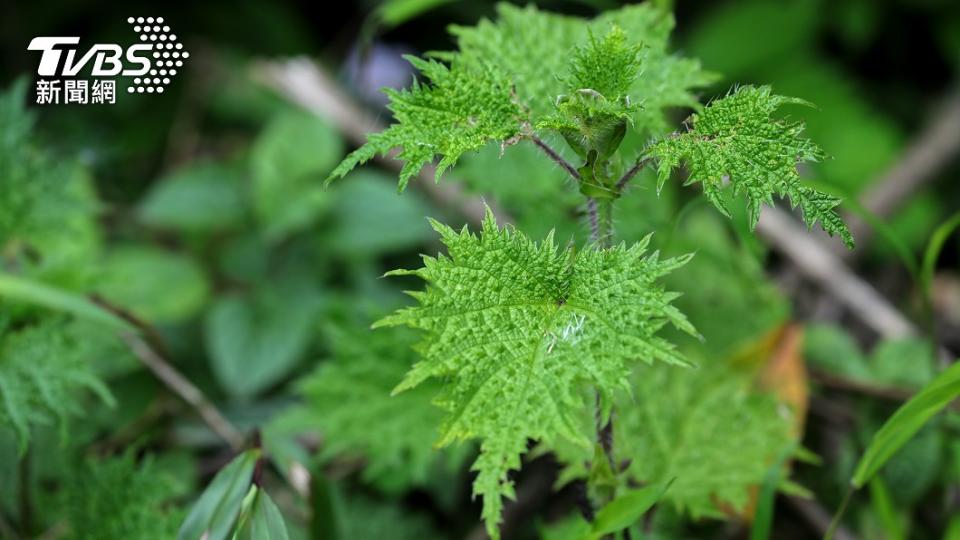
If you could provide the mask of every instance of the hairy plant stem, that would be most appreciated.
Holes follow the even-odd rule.
[[[601,397],[597,393],[597,438],[603,449],[612,471],[616,474],[617,469],[613,446],[613,411],[611,410],[610,415],[606,422],[603,422]],[[613,235],[613,222],[612,215],[613,201],[604,199],[595,202],[598,209],[598,237],[596,241],[603,250],[612,247]]]

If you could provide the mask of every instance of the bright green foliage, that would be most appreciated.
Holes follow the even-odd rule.
[[[715,360],[694,370],[676,370],[670,366],[658,365],[637,369],[631,377],[630,392],[614,401],[615,419],[614,446],[617,458],[631,460],[627,476],[643,485],[673,481],[663,498],[680,511],[696,517],[724,517],[723,509],[742,509],[749,500],[751,489],[761,484],[770,468],[791,441],[790,410],[779,406],[775,399],[754,389],[751,374]],[[592,474],[586,466],[593,456],[593,449],[585,449],[565,443],[550,447],[566,466],[561,478],[562,483]],[[593,414],[586,410],[580,419],[582,432],[589,433],[595,428]]]
[[[169,474],[157,469],[154,463],[148,459],[137,465],[134,452],[128,452],[120,456],[104,460],[87,462],[66,484],[61,495],[62,507],[70,529],[66,538],[77,540],[95,540],[111,538],[137,540],[165,540],[175,537],[182,513],[174,504],[174,499],[180,495],[178,484]]]
[[[440,61],[409,58],[429,83],[415,83],[409,91],[388,91],[396,122],[384,132],[369,136],[368,143],[347,157],[330,176],[341,177],[356,166],[398,147],[402,148],[397,157],[405,162],[400,177],[401,188],[425,165],[440,155],[437,178],[466,152],[478,150],[491,141],[512,142],[531,126],[538,126],[554,109],[557,98],[570,92],[567,86],[586,91],[573,93],[574,103],[612,109],[619,115],[641,110],[637,107],[626,107],[625,103],[645,104],[636,129],[660,131],[664,128],[663,107],[697,105],[689,89],[710,83],[714,77],[699,70],[699,63],[669,55],[666,50],[673,17],[650,5],[631,6],[603,15],[591,21],[541,12],[532,7],[520,8],[501,3],[497,22],[483,21],[475,27],[453,27],[452,32],[458,39],[459,51],[433,54]],[[592,35],[608,36],[600,41],[592,39]],[[571,55],[578,60],[571,72]],[[544,126],[556,125],[560,120],[555,118]],[[638,58],[644,74],[638,76]]]
[[[606,12],[591,21],[540,11],[532,6],[521,8],[504,3],[497,6],[498,18],[496,22],[482,21],[475,27],[453,27],[452,33],[458,38],[459,56],[471,62],[486,60],[506,71],[514,85],[520,102],[530,109],[534,120],[553,111],[556,97],[567,92],[567,78],[562,76],[570,70],[570,59],[575,47],[587,44],[591,35],[605,36],[615,26],[620,28],[630,42],[642,46],[640,62],[643,73],[632,81],[629,93],[632,101],[645,106],[636,129],[658,131],[666,127],[663,108],[677,106],[694,107],[698,104],[690,89],[703,86],[714,80],[714,76],[701,70],[699,62],[669,54],[667,50],[669,36],[674,24],[673,16],[648,3],[626,6],[618,10]]]
[[[86,286],[92,274],[92,264],[99,250],[100,240],[95,217],[97,205],[90,180],[76,163],[70,160],[54,160],[46,153],[35,148],[32,139],[33,115],[24,108],[26,86],[23,81],[0,95],[0,221],[0,249],[4,254],[0,267],[14,268],[19,272],[72,288]]]
[[[366,145],[349,155],[331,174],[331,178],[341,177],[359,164],[366,162],[377,154],[384,154],[397,147],[403,147],[397,157],[405,162],[400,175],[400,188],[404,188],[409,180],[438,155],[442,157],[436,172],[438,180],[446,168],[454,164],[464,152],[481,149],[488,141],[508,139],[520,130],[522,111],[511,95],[510,82],[498,68],[486,63],[467,64],[455,58],[449,67],[437,61],[406,57],[430,83],[415,83],[411,89],[399,91],[387,90],[391,100],[390,109],[398,121],[385,131],[370,136]]]
[[[616,102],[626,98],[631,87],[638,74],[640,67],[639,57],[641,46],[628,40],[627,36],[619,26],[614,26],[601,41],[590,35],[589,45],[577,47],[573,55],[570,76],[567,82],[568,87],[575,90],[591,90],[603,96],[607,101]]]
[[[638,106],[630,101],[628,92],[639,71],[639,58],[640,46],[630,42],[621,28],[614,26],[604,39],[598,40],[591,34],[588,46],[579,47],[574,51],[571,74],[566,83],[569,94],[558,97],[556,111],[538,123],[538,128],[557,130],[577,154],[589,163],[607,160],[617,149],[625,136],[627,125]],[[581,176],[592,176],[589,171],[582,171]]]
[[[299,382],[299,390],[305,401],[304,405],[292,411],[281,421],[320,431],[324,441],[321,458],[325,461],[338,456],[362,457],[366,464],[363,471],[364,478],[388,490],[405,489],[413,485],[426,485],[432,467],[440,456],[433,447],[444,412],[430,402],[441,386],[433,380],[394,397],[389,394],[417,358],[412,349],[415,336],[403,329],[376,331],[331,327],[327,332],[328,340],[333,346],[333,358],[321,364],[317,371]],[[447,465],[456,467],[461,461],[453,458]],[[447,451],[442,457],[453,457],[454,453]]]
[[[741,510],[748,501],[751,487],[761,484],[767,472],[790,441],[789,410],[779,407],[773,398],[751,390],[751,378],[721,364],[702,366],[697,370],[669,370],[658,366],[638,371],[633,380],[633,398],[617,404],[617,450],[632,458],[629,474],[643,483],[675,479],[664,499],[694,516],[720,516],[719,504]]]
[[[839,199],[803,185],[796,166],[805,162],[817,161],[824,156],[816,144],[802,136],[803,124],[775,118],[773,114],[784,104],[805,104],[803,100],[774,95],[769,87],[744,86],[713,102],[700,113],[692,116],[689,131],[662,141],[652,147],[648,155],[659,159],[659,180],[661,184],[668,179],[672,170],[685,161],[689,169],[689,183],[701,182],[705,196],[724,214],[730,215],[720,195],[726,180],[730,181],[736,194],[746,194],[751,224],[756,225],[763,204],[773,205],[773,195],[788,196],[792,203],[801,208],[804,219],[810,227],[818,220],[826,233],[839,235],[848,246],[853,248],[853,238],[835,209],[840,203]]]
[[[47,320],[14,332],[0,327],[0,425],[14,430],[22,452],[29,442],[31,425],[58,423],[64,429],[66,417],[79,411],[78,392],[85,389],[94,390],[105,402],[112,403],[109,392],[92,372],[84,340],[68,331],[68,324],[54,319]]]
[[[378,326],[405,325],[424,330],[425,336],[417,348],[423,357],[410,371],[395,392],[412,389],[432,377],[447,381],[436,402],[448,412],[441,429],[440,446],[459,440],[481,438],[481,453],[473,467],[478,473],[473,492],[484,497],[483,515],[490,535],[495,536],[503,498],[515,495],[507,472],[519,467],[528,439],[548,441],[563,438],[590,447],[574,426],[575,414],[587,406],[580,391],[583,383],[591,383],[607,395],[626,386],[630,366],[637,360],[684,364],[683,358],[670,343],[654,334],[668,322],[687,332],[696,333],[683,315],[669,304],[677,295],[664,291],[655,280],[685,263],[690,257],[661,260],[645,251],[647,240],[628,248],[622,245],[605,251],[591,248],[576,252],[556,248],[551,235],[539,245],[509,227],[499,229],[488,211],[480,237],[433,222],[448,250],[448,256],[424,257],[425,267],[415,271],[395,271],[394,275],[416,275],[427,281],[426,291],[413,293],[420,305],[403,309],[379,322]]]

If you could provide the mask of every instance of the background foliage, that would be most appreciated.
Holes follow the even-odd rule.
[[[90,298],[126,313],[154,331],[166,357],[249,439],[258,430],[268,461],[252,492],[243,483],[248,530],[276,526],[272,507],[280,509],[290,538],[458,538],[479,535],[480,502],[471,499],[473,444],[433,448],[442,433],[443,410],[431,404],[437,381],[389,397],[418,356],[410,349],[417,337],[401,327],[369,331],[370,324],[409,302],[401,291],[421,288],[416,278],[379,279],[388,269],[421,267],[420,255],[445,251],[426,216],[458,228],[468,219],[415,185],[398,196],[395,173],[368,163],[325,189],[322,182],[355,144],[330,121],[306,113],[249,76],[253,60],[295,54],[313,55],[373,116],[388,117],[379,86],[407,87],[413,73],[400,54],[454,49],[454,39],[497,51],[496,28],[477,22],[496,13],[493,2],[359,2],[333,18],[324,4],[244,0],[162,7],[194,55],[184,75],[164,95],[132,96],[111,107],[36,107],[28,98],[37,59],[25,49],[33,35],[78,35],[95,42],[125,41],[124,17],[158,9],[142,4],[6,3],[0,9],[0,270],[9,276]],[[763,521],[765,483],[778,488],[769,535],[774,538],[814,538],[824,531],[797,497],[833,514],[868,442],[902,401],[942,370],[925,336],[883,340],[796,271],[792,264],[749,233],[752,217],[730,200],[731,222],[709,209],[697,191],[667,184],[658,195],[656,174],[644,172],[616,209],[617,238],[633,243],[655,230],[651,246],[666,258],[696,251],[696,256],[663,283],[705,340],[667,329],[666,334],[699,371],[653,365],[633,374],[630,387],[615,396],[621,434],[635,460],[622,465],[639,485],[676,479],[636,532],[651,538],[740,538]],[[143,364],[115,329],[92,320],[11,300],[24,284],[0,280],[0,538],[172,538],[214,476],[238,455]],[[801,176],[853,200],[870,191],[937,113],[937,104],[957,91],[960,50],[960,9],[954,1],[675,2],[677,24],[670,49],[699,60],[715,77],[701,79],[703,101],[724,96],[733,82],[771,86],[776,94],[801,97],[816,107],[789,107],[777,117],[801,121],[827,158],[798,170]],[[936,227],[960,209],[956,152],[930,181],[879,219],[885,231],[856,251],[850,266],[946,347],[960,351],[960,240],[949,235],[928,283],[913,275],[903,253],[918,260]],[[843,531],[861,538],[954,538],[960,528],[960,419],[951,411],[924,426],[850,503]],[[523,234],[540,241],[552,228],[559,248],[589,233],[579,216],[580,197],[561,172],[524,142],[503,155],[495,144],[465,154],[445,179],[507,211]],[[503,532],[507,538],[571,538],[580,531],[578,481],[594,450],[559,444],[537,448],[514,480],[521,504]],[[566,82],[554,78],[565,50],[507,48],[506,66],[533,50],[543,71],[516,88],[532,96],[562,93]],[[619,6],[615,1],[536,2],[541,9],[590,17]],[[312,499],[297,494],[299,466],[310,473]],[[674,126],[689,114],[680,109],[646,121]],[[671,105],[687,104],[689,94],[662,96]],[[590,426],[592,411],[574,420]]]

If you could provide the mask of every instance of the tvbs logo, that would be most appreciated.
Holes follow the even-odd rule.
[[[173,78],[183,66],[189,54],[161,17],[128,17],[127,22],[139,36],[139,42],[125,47],[112,43],[98,43],[84,51],[79,47],[81,38],[72,36],[36,37],[29,43],[28,50],[41,52],[37,73],[36,100],[37,104],[93,104],[115,103],[117,76],[128,80],[127,93],[163,93]],[[82,73],[92,79],[77,77]]]

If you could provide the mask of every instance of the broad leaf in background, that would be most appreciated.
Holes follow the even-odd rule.
[[[183,495],[183,485],[169,474],[159,469],[151,458],[147,458],[138,464],[135,458],[137,452],[127,451],[121,456],[100,460],[91,460],[80,467],[78,472],[69,477],[56,503],[63,509],[68,527],[66,538],[78,540],[85,539],[93,540],[106,539],[166,540],[175,537],[184,513],[175,505],[175,499]]]
[[[182,322],[197,314],[206,303],[209,293],[209,285],[201,267],[189,256],[153,247],[130,245],[116,248],[108,253],[102,261],[102,265],[95,289],[104,299],[152,323],[173,323]]]
[[[686,364],[672,344],[655,334],[667,323],[694,335],[696,331],[670,302],[677,296],[660,288],[657,280],[685,263],[690,257],[660,260],[657,253],[646,254],[646,241],[627,248],[622,245],[608,250],[587,249],[576,252],[557,248],[551,235],[539,245],[508,226],[500,230],[489,210],[479,237],[465,229],[459,233],[439,223],[432,222],[448,250],[447,256],[424,257],[424,268],[413,271],[393,271],[392,275],[415,275],[427,282],[426,291],[413,293],[419,305],[401,310],[378,322],[377,326],[405,325],[425,331],[423,341],[416,347],[424,358],[412,368],[394,392],[409,390],[434,377],[447,381],[436,401],[447,413],[441,431],[440,446],[473,438],[481,439],[481,452],[473,467],[478,472],[473,491],[483,497],[483,516],[489,534],[496,538],[503,498],[515,496],[509,471],[518,468],[528,440],[550,441],[562,438],[590,447],[573,423],[585,406],[580,390],[587,381],[608,396],[626,385],[630,366],[638,360]]]
[[[232,228],[241,224],[244,218],[245,206],[242,190],[242,180],[239,174],[224,166],[212,163],[204,163],[189,166],[155,182],[138,206],[137,215],[141,223],[153,228],[180,230],[188,232],[216,232]]]
[[[240,513],[244,498],[249,490],[255,466],[260,456],[259,450],[248,450],[240,455],[219,471],[195,503],[179,529],[176,540],[225,540],[232,531]]]
[[[291,280],[273,287],[265,287],[240,295],[224,296],[214,303],[207,314],[204,323],[204,337],[214,373],[222,388],[231,395],[248,398],[277,383],[294,369],[309,345],[315,319],[322,302],[320,294],[312,285],[302,280]]]
[[[279,113],[258,137],[251,152],[250,164],[254,210],[267,238],[276,240],[311,225],[329,203],[328,196],[323,190],[322,180],[343,156],[344,144],[336,130],[317,116],[303,111]]]
[[[407,250],[423,244],[433,237],[426,217],[430,208],[417,192],[398,194],[392,177],[369,170],[360,170],[350,175],[346,181],[336,187],[331,195],[333,199],[331,214],[335,220],[330,230],[328,240],[330,247],[339,254],[350,257],[373,256]]]
[[[813,142],[801,136],[804,124],[777,119],[772,115],[784,104],[806,104],[802,100],[774,95],[769,87],[744,86],[713,102],[691,118],[689,131],[669,137],[655,144],[648,153],[658,160],[659,183],[663,184],[682,162],[687,164],[690,173],[688,183],[701,183],[706,197],[726,216],[729,212],[721,194],[725,182],[732,184],[734,193],[747,195],[751,226],[756,227],[762,204],[774,205],[773,195],[788,196],[793,206],[799,206],[809,227],[818,221],[826,232],[839,235],[848,247],[853,248],[853,239],[836,210],[841,200],[801,184],[797,164],[822,159],[823,154]]]
[[[360,458],[364,461],[363,477],[386,491],[399,492],[414,486],[424,487],[439,467],[455,471],[466,457],[463,448],[438,451],[433,447],[440,434],[439,428],[445,412],[431,402],[441,385],[432,381],[392,397],[390,392],[403,378],[417,358],[412,348],[416,337],[413,332],[401,328],[376,330],[335,326],[327,329],[327,343],[331,343],[333,357],[322,363],[316,371],[300,380],[297,386],[305,402],[276,421],[285,428],[320,433],[324,442],[319,458],[326,463],[337,457]]]

